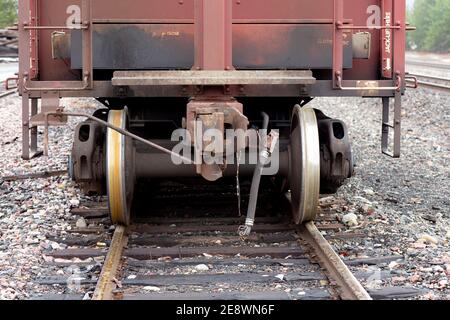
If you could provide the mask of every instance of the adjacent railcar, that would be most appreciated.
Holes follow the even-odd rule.
[[[406,11],[405,0],[199,0],[19,0],[20,68],[20,91],[23,101],[23,159],[29,159],[40,154],[37,142],[37,126],[45,127],[44,154],[48,153],[48,127],[65,123],[69,116],[86,117],[76,129],[69,169],[73,178],[82,185],[85,192],[107,193],[113,223],[129,225],[135,182],[142,178],[202,177],[211,183],[228,176],[253,177],[246,225],[239,230],[244,235],[249,233],[254,222],[261,175],[276,177],[282,192],[290,193],[294,222],[299,223],[315,219],[320,192],[335,192],[353,172],[353,159],[347,128],[344,123],[307,106],[314,97],[358,96],[381,99],[383,104],[382,151],[394,157],[400,156],[401,98],[406,88],[405,73]],[[105,106],[91,115],[67,113],[59,103],[63,97],[93,97]],[[389,122],[391,97],[394,103],[393,123]],[[393,131],[393,144],[389,140]]]

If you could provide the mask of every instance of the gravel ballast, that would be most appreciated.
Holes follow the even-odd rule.
[[[335,240],[331,243],[344,258],[356,258],[392,255],[403,255],[406,259],[375,266],[352,267],[352,271],[373,271],[373,275],[362,283],[369,290],[392,286],[412,287],[425,290],[420,299],[450,299],[450,252],[449,248],[450,234],[449,166],[450,160],[449,144],[450,96],[425,89],[408,91],[404,99],[402,159],[391,159],[381,154],[380,148],[381,132],[381,99],[343,98],[322,98],[314,100],[311,105],[324,111],[327,115],[344,120],[349,127],[357,165],[356,173],[334,197],[345,200],[349,205],[339,214],[342,219],[349,214],[355,215],[357,225],[351,228],[361,228],[368,236],[362,239]],[[33,279],[49,273],[44,260],[45,253],[60,246],[49,239],[67,234],[78,219],[70,214],[70,209],[77,206],[85,199],[75,184],[66,176],[10,182],[0,180],[0,299],[28,299],[31,293],[42,292],[43,288],[35,286]],[[15,95],[0,100],[0,177],[22,174],[66,169],[68,156],[72,147],[72,133],[79,119],[71,119],[66,127],[50,128],[50,158],[42,157],[28,161],[21,160],[21,131],[20,98]],[[68,109],[90,113],[99,106],[95,101],[84,99],[63,99],[62,104]],[[376,275],[389,271],[393,276],[385,279]],[[42,144],[42,128],[39,138]]]

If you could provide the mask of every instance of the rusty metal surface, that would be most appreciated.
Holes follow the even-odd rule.
[[[44,126],[46,121],[45,114],[49,112],[55,112],[59,110],[64,110],[60,106],[60,101],[59,94],[52,92],[47,92],[43,94],[41,101],[41,105],[40,112],[35,114],[30,117],[30,126],[34,127],[39,126]],[[52,116],[48,118],[48,124],[51,126],[59,126],[67,124],[67,116],[61,117]]]
[[[333,62],[333,53],[332,49],[333,33],[333,28],[331,23],[325,24],[312,24],[242,24],[234,25],[233,39],[234,43],[233,56],[233,64],[238,69],[331,69]],[[353,67],[351,33],[344,30],[343,51],[342,61],[344,69],[349,69]]]
[[[104,156],[102,150],[104,142],[104,128],[99,124],[93,121],[84,121],[75,128],[75,133],[71,156],[72,169],[71,167],[68,171],[72,170],[73,180],[80,184],[84,193],[87,194],[94,193],[99,194],[103,194],[104,187],[102,182],[106,177],[104,165]]]
[[[383,154],[390,156],[394,158],[399,158],[401,153],[401,129],[402,97],[400,92],[396,92],[394,99],[394,112],[392,124],[390,121],[391,116],[390,115],[390,98],[383,98],[382,101],[383,106],[382,117],[382,140],[381,145]],[[391,135],[390,134],[391,130],[393,130],[393,138],[392,145],[391,147],[390,139]]]
[[[194,0],[194,7],[195,33],[195,60],[194,69],[199,70],[229,70],[233,69],[233,64],[232,49],[233,45],[232,32],[232,5],[233,1],[225,0],[217,0],[213,1],[205,0]]]
[[[123,98],[125,94],[128,97],[190,97],[198,94],[198,88],[194,86],[148,86],[130,87],[125,90],[121,87],[116,87],[112,85],[111,81],[94,81],[94,88],[91,90],[70,90],[60,91],[60,97],[118,97]],[[287,85],[273,86],[269,84],[263,85],[247,85],[229,86],[231,96],[236,97],[307,97],[315,96],[330,97],[338,97],[343,95],[342,91],[332,90],[331,80],[317,80],[315,84],[304,87],[297,85]],[[393,97],[393,90],[370,90],[346,91],[344,96],[355,97]],[[38,88],[38,86],[48,86],[55,85],[55,82],[43,81],[36,82],[34,81],[29,83],[31,88]],[[394,85],[392,80],[375,81],[374,87],[381,88]],[[43,91],[35,90],[27,92],[30,98],[40,98]],[[357,86],[357,81],[353,80],[344,80],[343,84],[347,86]],[[77,82],[71,82],[75,86]]]
[[[126,69],[130,70],[163,69],[190,69],[194,64],[194,26],[190,24],[95,24],[93,32],[93,61],[95,69]],[[332,68],[332,24],[252,24],[234,24],[233,29],[233,66],[238,69],[284,69],[288,68],[297,69],[305,68],[310,69]],[[71,67],[77,69],[81,67],[81,32],[75,29],[72,33],[72,42],[67,44],[71,47]],[[344,31],[345,36],[344,49],[344,66],[347,70],[352,67],[352,44],[350,32]],[[231,59],[227,57],[227,64],[231,64]]]
[[[318,128],[319,126],[321,161],[320,170],[321,180],[320,184],[321,194],[332,194],[337,192],[338,188],[342,186],[344,181],[352,176],[354,172],[354,160],[347,126],[343,121],[327,117],[322,111],[315,110],[318,120]]]
[[[221,141],[205,141],[196,139],[199,136],[203,136],[205,132],[212,129],[219,130],[225,137],[225,126],[228,125],[235,130],[246,132],[249,125],[249,120],[243,113],[243,105],[232,98],[214,99],[208,96],[200,96],[194,98],[188,103],[187,108],[186,125],[191,137],[194,137],[194,150],[197,167],[197,173],[201,174],[204,178],[210,181],[215,181],[222,177],[227,168],[226,160],[226,153],[234,143],[234,139],[230,140],[224,139]],[[203,160],[205,155],[208,154],[205,150],[216,150],[215,155],[216,159],[222,158],[221,164],[206,164]],[[235,152],[239,152],[247,147],[246,143],[238,140],[236,147],[232,149]],[[227,73],[234,73],[234,71],[224,72]]]
[[[194,63],[194,26],[187,24],[96,24],[93,28],[93,64],[96,69],[135,69],[139,70],[152,69],[190,69]],[[78,69],[82,66],[81,47],[81,32],[77,30],[73,30],[70,46],[71,54],[67,57],[71,59],[71,68]]]
[[[226,85],[262,85],[266,84],[277,85],[287,85],[291,84],[304,85],[315,84],[315,79],[310,71],[268,71],[256,70],[254,71],[116,71],[112,80],[112,84],[116,86],[153,86],[184,85],[188,86],[197,85],[209,86]]]
[[[353,40],[352,38],[353,48],[353,58],[358,59],[368,59],[370,58],[371,46],[371,34],[368,32],[360,32],[353,34]]]
[[[93,2],[93,22],[98,23],[124,23],[128,24],[139,23],[185,23],[189,24],[193,23],[194,11],[194,0],[179,1],[174,0],[166,1],[156,1],[132,0],[125,3],[116,0],[112,6],[111,1],[97,0]],[[279,5],[279,1],[267,0],[262,7],[258,1],[252,0],[247,0],[233,3],[233,20],[235,24],[247,23],[251,24],[258,23],[266,25],[284,23],[292,24],[305,23],[333,23],[333,0],[321,0],[315,1],[313,7],[309,2],[302,0],[283,0],[283,5]],[[51,58],[51,30],[39,30],[39,72],[41,80],[75,80],[76,77],[61,60],[55,60]],[[374,44],[372,50],[373,54],[369,61],[355,61],[354,70],[345,71],[345,79],[377,79],[379,70],[380,34],[380,30],[370,30]],[[40,25],[64,25],[68,15],[66,11],[69,5],[80,5],[81,1],[58,0],[43,0],[39,2]],[[366,12],[368,7],[374,4],[378,5],[380,1],[376,0],[346,0],[344,4],[344,21],[350,21],[356,25],[364,25],[368,17]],[[20,6],[24,8],[26,0],[20,0]]]
[[[55,31],[52,34],[52,58],[55,59],[69,59],[71,55],[70,54],[71,32]]]
[[[322,235],[318,228],[314,224],[312,221],[303,225],[298,228],[299,233],[302,237],[313,249],[319,260],[319,262],[327,271],[330,279],[336,282],[340,295],[343,300],[373,300],[370,296],[351,272],[345,264]]]
[[[102,270],[93,295],[92,300],[113,300],[113,291],[116,287],[116,275],[119,269],[120,263],[122,256],[123,250],[127,243],[127,238],[126,231],[125,227],[121,226],[116,226],[116,227]]]

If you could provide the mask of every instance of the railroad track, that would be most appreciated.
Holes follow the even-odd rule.
[[[448,64],[439,63],[431,62],[426,62],[418,60],[407,60],[406,63],[407,65],[420,67],[437,69],[441,70],[443,69],[447,70],[450,69],[450,65]]]
[[[5,81],[1,81],[0,84],[0,99],[4,98],[13,94],[17,92],[17,88],[12,89],[8,90],[4,90],[5,88]]]
[[[144,216],[135,218],[134,225],[128,228],[116,227],[114,232],[109,232],[107,210],[102,203],[73,210],[73,214],[88,220],[89,228],[74,228],[63,238],[48,238],[64,247],[45,254],[50,274],[37,278],[36,284],[58,290],[59,294],[38,294],[34,299],[157,300],[221,300],[225,299],[242,300],[361,299],[382,298],[386,299],[417,295],[416,290],[389,288],[367,292],[359,282],[374,275],[370,272],[351,272],[349,266],[384,263],[403,259],[397,256],[363,259],[344,262],[326,240],[365,237],[364,233],[342,232],[345,228],[337,219],[331,206],[324,204],[318,222],[299,227],[292,225],[285,215],[277,214],[287,208],[278,205],[278,211],[272,207],[262,204],[272,215],[261,212],[253,233],[247,239],[240,238],[237,234],[238,227],[244,220],[238,217],[230,217],[230,210],[216,205],[214,215],[205,214],[204,210],[214,202],[198,196],[176,198],[163,209],[159,204],[168,200],[165,196],[153,203],[155,217]],[[171,215],[173,207],[184,208],[182,213]],[[219,196],[218,201],[230,195],[225,192]],[[60,275],[63,268],[73,270]],[[189,202],[191,207],[182,205]],[[191,215],[195,211],[199,211],[197,215]]]
[[[410,73],[410,75],[416,77],[418,81],[418,86],[438,90],[450,93],[450,78],[434,76],[422,74]],[[408,79],[408,82],[412,83],[413,81],[414,80]]]
[[[340,298],[350,300],[371,300],[370,296],[324,238],[314,223],[309,223],[295,229],[300,239],[306,242],[306,246],[295,245],[284,247],[273,247],[267,242],[263,243],[268,246],[251,248],[233,247],[219,247],[206,248],[199,251],[193,248],[181,249],[166,249],[150,255],[163,256],[174,258],[178,256],[179,260],[175,265],[180,266],[184,264],[197,264],[205,269],[212,264],[220,263],[223,267],[244,266],[244,264],[259,264],[263,266],[274,266],[279,265],[302,266],[313,262],[302,259],[304,253],[303,248],[312,249],[317,256],[320,265],[324,267],[325,275],[318,272],[294,272],[287,274],[244,274],[238,273],[234,274],[194,275],[190,280],[193,285],[197,280],[203,284],[218,280],[235,278],[236,285],[240,281],[250,280],[254,282],[303,281],[313,281],[329,279],[335,284],[332,288],[333,294],[328,297],[333,298]],[[124,298],[123,291],[117,292],[117,276],[125,245],[128,241],[127,230],[123,227],[117,227],[114,233],[109,250],[92,298],[94,300],[113,300],[117,297]],[[205,251],[204,255],[225,255],[233,256],[242,255],[247,258],[236,258],[229,260],[202,259],[197,261],[186,259],[191,256],[200,255],[201,251]],[[168,284],[164,278],[171,282],[170,276],[159,279],[142,279],[133,283],[137,285],[155,285]],[[290,296],[286,293],[266,291],[268,292],[256,292],[256,296],[270,298],[286,298]],[[225,294],[224,298],[235,297],[249,298],[255,296],[255,292],[241,293],[237,292]],[[172,294],[161,296],[167,299],[188,298],[191,294],[186,295]],[[286,240],[297,241],[295,233],[279,236]],[[182,283],[189,283],[189,277],[174,280],[175,285]],[[250,256],[269,256],[271,258],[251,260]],[[159,299],[158,294],[140,298]],[[327,297],[327,292],[322,291],[322,297]],[[207,299],[205,295],[200,295],[201,300]],[[249,239],[241,239],[243,243]],[[221,299],[220,294],[216,298]]]

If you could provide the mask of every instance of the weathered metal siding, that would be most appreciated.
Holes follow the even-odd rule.
[[[272,34],[277,32],[268,30],[280,28],[277,23],[288,24],[315,22],[323,24],[332,23],[333,15],[333,0],[318,0],[314,1],[296,0],[241,0],[233,2],[233,17],[235,25],[235,35],[234,54],[237,64],[246,65],[252,54],[247,53],[241,48],[248,47],[248,40],[252,41],[261,52],[266,52],[258,57],[258,53],[254,52],[255,62],[248,67],[258,67],[258,59],[268,58],[270,45],[293,39],[289,46],[282,46],[284,51],[290,46],[296,50],[287,54],[283,51],[276,52],[275,47],[270,50],[275,51],[273,65],[285,63],[287,68],[304,67],[299,61],[308,49],[289,35],[289,31],[281,35],[278,41],[274,41]],[[159,23],[166,22],[170,24],[182,23],[189,24],[193,23],[194,9],[194,0],[131,0],[127,1],[93,0],[93,18],[97,28],[99,23]],[[67,80],[77,78],[67,66],[68,61],[53,60],[51,53],[51,30],[40,30],[39,35],[39,74],[41,80]],[[371,30],[372,36],[372,53],[369,60],[353,60],[353,69],[345,72],[344,77],[348,79],[378,79],[380,72],[380,30]],[[81,5],[81,1],[71,0],[39,0],[39,7],[40,25],[64,25],[68,17],[67,8],[71,5]],[[354,25],[365,25],[368,17],[367,8],[373,4],[381,5],[380,0],[344,0],[344,17],[351,20]],[[267,28],[262,27],[263,31],[250,31],[258,26],[244,26],[237,23],[268,23]],[[172,51],[172,55],[180,55],[193,49],[191,44],[175,45],[176,48],[184,48],[179,54]],[[297,61],[290,59],[298,51]],[[141,56],[141,53],[133,53],[131,57]],[[139,49],[139,44],[132,49]],[[323,54],[328,56],[327,49]],[[255,44],[255,39],[261,40]],[[167,50],[174,47],[169,45]],[[186,63],[188,58],[182,60]],[[173,68],[179,67],[175,64]]]
[[[99,24],[94,27],[93,45],[94,49],[93,64],[95,69],[122,69],[134,70],[157,69],[190,69],[194,63],[194,26],[190,24]],[[238,69],[332,69],[332,26],[327,24],[316,25],[312,24],[236,24],[233,28],[233,66]],[[72,37],[72,68],[77,69],[81,68],[81,32],[74,31]],[[351,35],[349,32],[345,41],[344,68],[352,68],[352,56]]]
[[[93,64],[95,69],[143,70],[148,69],[190,69],[194,63],[194,26],[191,24],[98,24],[94,26],[93,43]],[[72,35],[71,50],[71,64],[74,69],[78,69],[82,66],[81,51],[81,45],[82,41],[81,32],[73,30]]]

